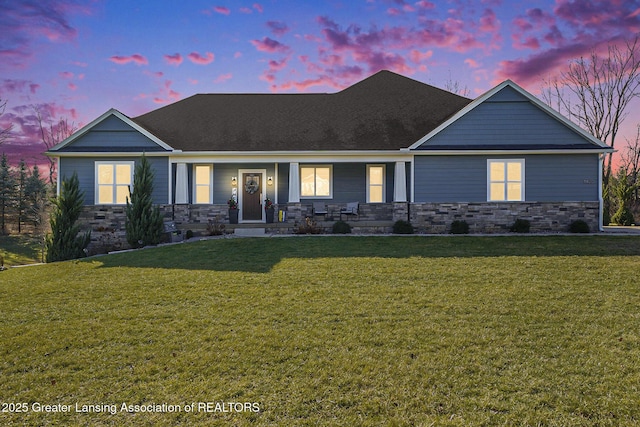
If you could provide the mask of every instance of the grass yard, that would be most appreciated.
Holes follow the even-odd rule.
[[[42,261],[42,241],[37,238],[30,237],[23,235],[0,235],[0,256],[3,257],[5,266],[11,266],[37,263]]]
[[[640,236],[416,237],[321,237],[213,240],[34,267],[11,269],[0,274],[0,424],[5,425],[319,425],[584,426],[631,425],[640,421]]]

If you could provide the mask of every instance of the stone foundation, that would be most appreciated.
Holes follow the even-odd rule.
[[[388,233],[391,229],[390,224],[398,220],[410,220],[419,234],[448,234],[452,221],[463,220],[469,224],[470,233],[507,233],[516,219],[530,220],[532,232],[566,232],[571,222],[578,219],[584,220],[594,232],[598,230],[599,214],[599,202],[567,202],[469,203],[407,203],[396,202],[381,204],[360,204],[360,215],[358,219],[343,217],[353,225],[353,233]],[[129,248],[124,234],[126,215],[124,206],[97,205],[84,207],[80,219],[84,230],[91,229],[92,235],[89,253],[93,254]],[[224,225],[227,232],[231,232],[233,227],[229,225],[228,208],[226,204],[214,205],[164,205],[160,206],[165,221],[173,221],[179,230],[185,231],[191,229],[197,234],[205,234],[209,223]],[[272,225],[268,232],[276,234],[291,234],[304,222],[306,217],[313,217],[312,204],[293,203],[278,205],[277,209],[286,211],[286,222]],[[328,213],[325,218],[318,216],[312,219],[322,223],[325,232],[330,232],[332,223],[340,219],[339,211],[345,204],[327,203]],[[171,241],[173,236],[166,236],[166,241]]]
[[[517,218],[530,221],[531,227],[530,232],[567,232],[570,224],[575,220],[585,220],[593,233],[599,229],[599,202],[518,202],[516,203],[432,203],[410,204],[410,211],[411,222],[416,228],[419,233],[437,234],[448,233],[452,222],[456,220],[465,220],[469,225],[470,233],[507,233]]]

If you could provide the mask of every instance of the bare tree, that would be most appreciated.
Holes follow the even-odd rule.
[[[628,146],[620,154],[621,161],[620,168],[623,169],[630,180],[632,185],[636,185],[635,190],[635,199],[637,203],[640,199],[639,197],[640,177],[640,124],[637,124],[635,139],[631,140],[625,137]]]
[[[69,123],[66,118],[61,118],[55,123],[51,121],[45,122],[41,113],[36,105],[34,108],[41,135],[41,141],[48,150],[68,137],[76,130],[74,123]],[[50,185],[55,185],[54,177],[56,172],[56,162],[54,158],[48,157],[49,165],[49,172],[48,177]]]
[[[581,57],[570,62],[568,71],[562,73],[559,78],[545,84],[542,94],[543,100],[552,107],[574,119],[593,135],[614,148],[620,126],[628,114],[627,110],[631,101],[640,95],[640,40],[638,35],[631,41],[627,41],[623,47],[613,44],[608,45],[606,54],[601,57],[595,47],[588,58]],[[603,175],[604,186],[608,185],[612,169],[612,155],[610,153],[604,166]]]
[[[445,89],[449,92],[465,97],[469,97],[471,92],[467,86],[462,87],[460,81],[453,81],[451,74],[449,71],[449,77],[445,84]]]
[[[4,128],[0,128],[0,145],[1,145],[7,140],[10,133],[13,127],[13,124],[11,124]],[[0,98],[0,117],[3,115],[6,108],[7,101],[6,100],[2,101]]]

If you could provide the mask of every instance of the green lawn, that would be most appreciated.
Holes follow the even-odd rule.
[[[318,237],[228,239],[208,241],[0,272],[0,425],[372,425],[480,425],[585,426],[628,425],[640,422],[640,237],[606,236],[450,237]],[[181,412],[123,412],[122,403],[129,405],[177,405]],[[75,405],[115,405],[115,413],[76,413]],[[208,401],[210,410],[235,408],[226,402],[246,403],[260,412],[204,412]],[[72,405],[70,413],[53,413],[54,406],[37,413],[38,405]],[[9,403],[26,403],[27,413],[1,412],[13,408]]]
[[[7,266],[30,264],[41,262],[42,241],[36,238],[30,237],[23,235],[12,235],[6,236],[0,235],[0,256],[4,258],[4,265]]]

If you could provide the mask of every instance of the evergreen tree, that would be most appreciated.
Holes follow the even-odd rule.
[[[620,168],[617,174],[614,185],[614,193],[618,200],[618,209],[611,218],[611,221],[619,225],[629,226],[634,224],[634,217],[630,207],[630,203],[633,197],[634,192],[636,188],[635,184],[631,184],[625,170]]]
[[[130,201],[127,197],[126,215],[127,219],[126,226],[126,237],[128,242],[133,248],[137,248],[149,245],[154,245],[159,243],[163,232],[163,220],[159,208],[153,206],[152,201],[153,184],[154,174],[150,164],[144,155],[136,166],[134,177],[133,189],[130,193]]]
[[[19,164],[17,176],[16,189],[16,195],[15,206],[17,215],[17,219],[18,233],[22,233],[22,225],[25,221],[27,205],[26,195],[27,173],[27,168],[25,163],[23,159],[21,159]]]
[[[26,213],[25,218],[33,224],[35,231],[42,225],[43,219],[43,215],[47,206],[47,185],[42,179],[37,165],[35,165],[27,179],[25,188],[26,208]]]
[[[7,234],[7,221],[10,210],[12,207],[15,200],[15,188],[16,186],[14,177],[9,165],[6,154],[3,154],[0,160],[0,234]]]
[[[88,245],[90,241],[90,231],[79,236],[80,227],[76,222],[80,215],[82,208],[84,194],[80,191],[77,174],[74,172],[73,176],[68,180],[63,180],[60,195],[53,200],[53,211],[50,219],[51,233],[47,235],[45,244],[46,248],[46,262],[52,262],[73,259],[85,256],[84,250]]]

